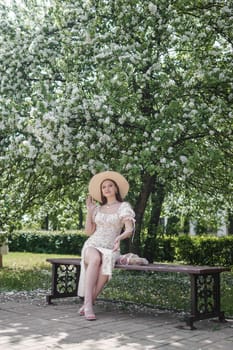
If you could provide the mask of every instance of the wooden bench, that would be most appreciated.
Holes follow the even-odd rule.
[[[135,271],[184,273],[189,275],[191,284],[190,297],[190,313],[186,318],[186,323],[191,329],[195,329],[194,322],[199,320],[218,317],[219,321],[225,321],[224,313],[220,308],[220,274],[225,271],[230,271],[230,268],[224,267],[197,266],[185,265],[179,265],[158,263],[143,266],[133,265],[120,265],[116,264],[115,268],[123,270]],[[51,294],[46,296],[47,303],[52,304],[51,300],[57,298],[76,297],[80,272],[80,265],[81,259],[77,258],[66,258],[62,259],[58,258],[47,259],[52,265],[52,279]]]

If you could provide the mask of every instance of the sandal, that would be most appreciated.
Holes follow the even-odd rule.
[[[78,311],[80,316],[84,316],[85,315],[84,306],[84,305],[78,310],[80,311]]]
[[[86,320],[91,321],[96,320],[96,317],[93,311],[90,309],[85,308],[84,311],[84,315]]]

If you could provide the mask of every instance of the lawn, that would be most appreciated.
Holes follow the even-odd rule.
[[[20,291],[22,290],[29,291],[37,289],[49,289],[51,285],[51,264],[45,261],[47,258],[56,257],[61,257],[61,255],[55,254],[40,254],[16,252],[12,252],[3,256],[3,267],[0,271],[0,292],[7,291]],[[74,257],[74,255],[62,255],[62,257]]]
[[[126,273],[126,271],[114,271],[114,276],[103,292],[103,294],[106,298],[126,300],[136,302],[136,303],[184,312],[190,312],[190,277],[184,274],[172,273],[156,273],[134,272]],[[221,277],[221,307],[227,317],[233,317],[233,271],[230,273],[223,273]]]
[[[127,301],[150,306],[187,312],[189,311],[190,299],[190,284],[189,277],[183,274],[159,273],[154,273],[130,272],[115,270],[112,278],[103,291],[101,297],[106,299]],[[38,289],[49,290],[51,285],[51,264],[46,262],[46,258],[57,257],[61,257],[61,255],[53,254],[15,253],[11,252],[3,258],[3,267],[0,271],[0,292],[9,291],[30,291]],[[222,304],[221,308],[224,310],[227,317],[233,317],[233,271],[230,273],[223,273],[221,279]],[[78,257],[73,255],[62,255],[62,257]]]

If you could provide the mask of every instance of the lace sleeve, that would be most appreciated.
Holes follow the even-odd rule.
[[[133,222],[133,226],[135,223],[135,214],[134,210],[133,210],[128,202],[123,202],[120,208],[120,213],[119,215],[121,220],[124,225],[125,221],[129,220]]]
[[[135,233],[135,214],[134,210],[133,210],[128,202],[123,202],[120,208],[120,218],[122,222],[123,226],[127,221],[131,221],[132,223],[133,228],[132,229],[132,241],[133,241]]]

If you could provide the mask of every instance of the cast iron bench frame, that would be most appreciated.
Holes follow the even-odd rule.
[[[195,329],[194,324],[195,321],[211,318],[218,317],[219,321],[224,322],[225,318],[224,312],[221,309],[220,298],[221,300],[220,281],[220,274],[226,271],[230,271],[230,268],[224,267],[201,266],[181,265],[158,263],[141,266],[135,265],[122,265],[116,264],[115,268],[123,270],[134,271],[157,272],[184,273],[189,275],[191,284],[190,299],[190,313],[186,318],[186,323],[191,329]],[[56,298],[77,297],[78,284],[79,280],[81,258],[53,258],[45,260],[52,264],[52,279],[51,294],[46,296],[46,300],[48,304],[52,304],[51,300]]]

